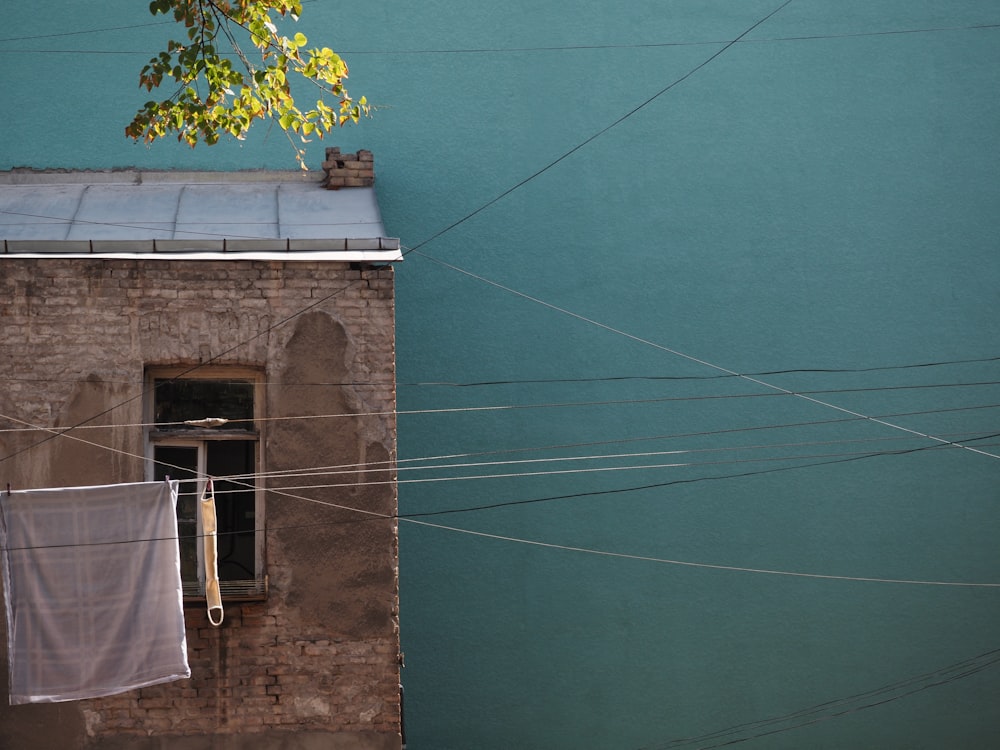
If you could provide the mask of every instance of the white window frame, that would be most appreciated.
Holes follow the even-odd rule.
[[[194,372],[188,367],[150,365],[146,367],[144,410],[144,446],[146,459],[146,480],[152,482],[155,468],[154,446],[193,447],[197,449],[197,498],[204,493],[208,442],[230,440],[255,441],[255,472],[261,476],[264,471],[264,414],[265,392],[262,372],[256,369],[234,366],[211,366],[199,368]],[[155,380],[171,379],[215,381],[247,380],[253,383],[253,410],[254,428],[243,431],[213,432],[211,427],[194,433],[184,430],[157,429],[153,423],[155,418]],[[258,600],[266,597],[267,585],[263,478],[259,476],[255,481],[254,514],[254,583],[219,581],[224,600]],[[198,545],[198,578],[197,589],[191,581],[182,581],[185,598],[199,598],[204,596],[204,565],[202,548]],[[201,514],[196,514],[198,535],[202,534]]]

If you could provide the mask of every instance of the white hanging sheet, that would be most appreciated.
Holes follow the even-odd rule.
[[[191,676],[187,656],[175,509],[178,481],[19,491],[0,491],[0,537],[6,605],[11,704],[66,701],[98,697]]]

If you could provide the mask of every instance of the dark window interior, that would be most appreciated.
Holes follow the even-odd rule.
[[[253,430],[254,387],[252,382],[244,380],[156,379],[154,383],[154,423],[159,424],[171,423],[171,429],[185,429],[184,421],[210,418],[222,418],[230,420],[246,420],[227,427],[246,430]]]
[[[155,445],[154,450],[154,479],[161,482],[168,476],[172,479],[182,480],[179,486],[177,506],[177,518],[182,580],[198,581],[197,526],[197,484],[193,480],[196,476],[198,448],[183,446]]]
[[[214,481],[214,488],[218,528],[218,567],[220,580],[253,579],[255,572],[255,509],[254,474],[256,443],[252,441],[228,440],[224,441],[208,441],[207,446],[207,474],[213,477],[251,475],[233,482],[222,479]]]
[[[254,479],[256,442],[241,440],[204,441],[206,453],[206,471],[213,479],[217,518],[217,535],[219,579],[223,581],[253,579],[255,575],[255,506]],[[178,497],[177,516],[182,578],[187,581],[198,581],[198,554],[197,519],[198,507],[197,484],[192,481],[182,481]],[[187,480],[196,478],[198,455],[197,446],[154,445],[154,479],[160,481],[169,475],[172,479]],[[248,475],[232,482],[216,477]]]

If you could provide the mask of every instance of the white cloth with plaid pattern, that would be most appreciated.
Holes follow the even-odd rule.
[[[178,483],[174,481],[0,492],[0,549],[3,557],[11,704],[67,701],[105,696],[136,688],[189,677],[175,509]]]

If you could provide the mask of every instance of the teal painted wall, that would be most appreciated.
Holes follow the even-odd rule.
[[[969,0],[794,0],[710,62],[705,61],[779,6],[780,0],[538,1],[497,3],[307,2],[307,33],[346,52],[353,88],[380,106],[375,118],[340,134],[334,145],[374,150],[382,210],[390,233],[467,275],[411,253],[397,274],[401,513],[413,514],[570,495],[578,497],[413,519],[401,528],[402,631],[410,750],[715,747],[738,739],[758,748],[991,748],[1000,732],[1000,669],[937,671],[997,648],[1000,589],[799,577],[666,563],[662,560],[830,576],[938,582],[1000,582],[1000,439],[968,443],[987,454],[936,444],[897,427],[960,441],[1000,432],[1000,364],[1000,339],[1000,4]],[[169,143],[135,147],[120,132],[144,96],[135,89],[136,73],[167,26],[78,33],[83,30],[153,23],[142,4],[114,0],[97,10],[73,2],[8,7],[0,43],[0,167],[290,168],[293,164],[284,139],[259,127],[247,143],[192,149]],[[441,236],[422,243],[552,163],[552,167]],[[423,458],[454,455],[435,463],[524,462],[430,470]],[[625,454],[651,455],[530,464],[530,460]],[[804,399],[726,373],[795,372],[754,376]],[[417,482],[487,473],[525,476]],[[841,372],[936,362],[936,367]]]

